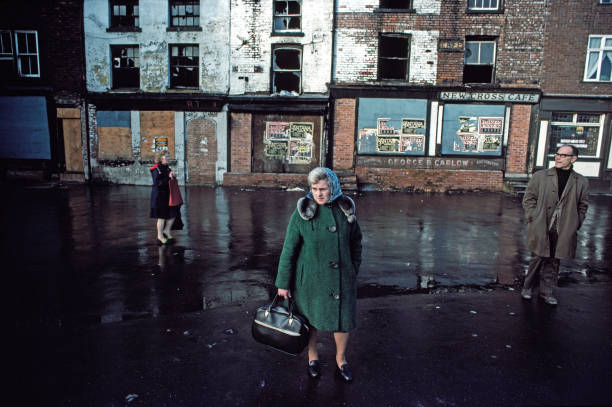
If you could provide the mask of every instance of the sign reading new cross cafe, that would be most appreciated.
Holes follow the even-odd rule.
[[[539,99],[539,93],[513,93],[491,92],[475,92],[453,91],[444,91],[440,93],[440,99],[448,101],[465,101],[488,102],[511,102],[534,103],[538,103]]]

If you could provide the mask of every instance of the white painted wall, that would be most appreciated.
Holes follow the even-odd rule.
[[[326,85],[331,78],[333,9],[333,0],[302,0],[302,31],[305,36],[271,36],[273,29],[273,0],[248,1],[238,0],[231,0],[231,45],[230,93],[234,95],[249,93],[269,94],[272,88],[271,84],[272,44],[298,44],[302,46],[302,93],[327,93]]]
[[[377,62],[378,58],[378,33],[359,29],[339,29],[336,34],[336,62],[334,76],[334,82],[363,83],[376,81],[378,74]],[[403,30],[402,32],[394,31],[394,33],[411,34],[409,73],[409,83],[435,85],[438,60],[437,47],[439,32],[435,30],[429,31]]]
[[[200,24],[202,31],[175,32],[167,30],[169,23],[168,0],[140,0],[139,4],[141,32],[131,33],[106,32],[110,21],[108,1],[98,0],[84,0],[84,22],[87,80],[87,90],[94,92],[105,92],[111,89],[111,76],[110,45],[134,44],[139,46],[140,64],[141,90],[147,92],[169,92],[169,44],[199,44],[200,68],[200,91],[207,93],[226,93],[229,85],[228,69],[229,63],[230,5],[228,0],[200,0]]]
[[[338,0],[337,5],[337,12],[343,13],[344,12],[371,12],[380,6],[380,0]],[[413,0],[413,7],[416,11],[417,14],[440,14],[440,10],[441,0]]]

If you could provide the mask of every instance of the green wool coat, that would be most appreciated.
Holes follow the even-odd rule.
[[[354,213],[354,203],[350,198],[343,195],[331,203],[319,206],[315,201],[304,197],[298,201],[298,206],[292,215],[287,230],[275,284],[278,288],[290,289],[300,314],[307,318],[310,324],[319,330],[339,332],[347,332],[355,327],[357,287],[356,278],[361,262],[362,234]]]

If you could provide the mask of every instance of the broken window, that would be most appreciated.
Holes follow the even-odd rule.
[[[170,26],[175,27],[194,27],[200,25],[200,4],[199,0],[169,0],[170,10]]]
[[[15,31],[15,54],[17,66],[17,72],[19,76],[28,77],[40,77],[39,68],[39,62],[37,38],[37,31]]]
[[[301,1],[287,1],[284,0],[280,1],[274,1],[274,32],[297,31],[297,32],[301,31]]]
[[[468,0],[468,10],[485,11],[494,11],[499,9],[500,4],[501,0]]]
[[[379,38],[379,50],[378,75],[380,80],[408,80],[410,48],[410,36],[402,34],[381,34]]]
[[[587,60],[585,69],[584,80],[587,81],[612,81],[612,36],[591,35],[589,38],[587,54]]]
[[[13,43],[12,38],[11,31],[6,30],[0,31],[0,77],[5,78],[13,75],[14,71],[14,64]]]
[[[297,46],[287,46],[283,45],[273,49],[273,93],[290,92],[297,93],[301,93],[301,63],[302,61],[301,48]]]
[[[412,7],[412,0],[381,0],[380,3],[379,8],[384,9],[411,9]]]
[[[463,83],[493,83],[494,77],[495,45],[495,41],[487,40],[474,40],[466,39],[465,47],[464,62]]]
[[[170,45],[170,88],[197,88],[199,85],[199,49],[197,45]]]
[[[112,88],[140,88],[139,49],[137,45],[111,45],[112,67]]]
[[[110,0],[110,28],[127,27],[139,27],[139,7],[138,0]]]

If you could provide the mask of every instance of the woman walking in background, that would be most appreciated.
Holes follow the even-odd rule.
[[[176,178],[175,174],[170,168],[168,164],[170,157],[167,151],[159,151],[156,155],[156,164],[150,169],[152,177],[153,183],[151,194],[150,213],[151,218],[157,219],[156,227],[157,235],[157,244],[160,245],[172,242],[171,229],[175,219],[180,214],[180,206],[169,206],[170,194],[169,181]]]
[[[318,330],[332,331],[336,345],[336,357],[337,373],[345,382],[353,381],[353,375],[347,361],[346,355],[349,333],[355,326],[357,288],[356,279],[361,261],[361,244],[362,236],[355,214],[355,205],[351,198],[342,194],[339,181],[334,172],[327,168],[319,167],[312,170],[308,176],[310,191],[306,197],[300,199],[289,223],[279,264],[278,273],[275,284],[279,295],[285,298],[293,298],[300,314],[307,318],[311,326],[308,348],[308,374],[314,378],[319,377],[321,371],[316,343]]]

